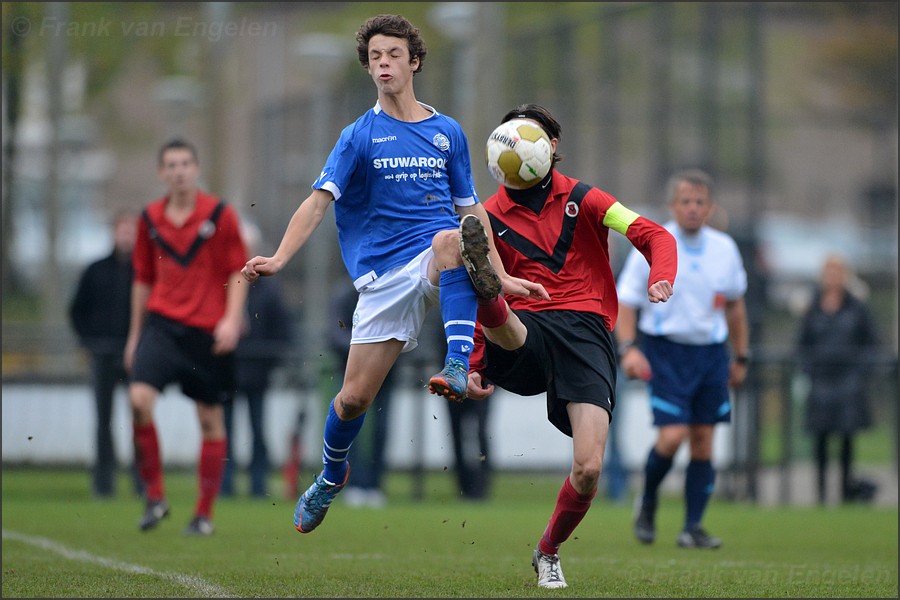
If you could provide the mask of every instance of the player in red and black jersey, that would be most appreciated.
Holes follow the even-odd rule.
[[[560,491],[551,517],[532,558],[541,588],[567,587],[559,563],[558,550],[586,513],[597,490],[605,444],[615,402],[617,354],[612,335],[618,312],[616,286],[609,259],[608,234],[611,229],[627,237],[644,255],[651,267],[647,294],[651,302],[665,302],[672,295],[677,265],[676,240],[661,226],[628,209],[608,193],[560,173],[554,168],[561,158],[556,151],[562,127],[546,108],[529,103],[511,110],[501,122],[517,118],[531,119],[549,135],[554,152],[552,170],[540,183],[522,191],[502,187],[484,203],[492,225],[495,246],[509,274],[543,284],[551,299],[504,296],[479,300],[476,348],[472,355],[467,395],[474,400],[486,398],[497,385],[520,396],[546,393],[548,419],[560,431],[573,438],[573,467]]]
[[[234,353],[243,330],[248,286],[240,272],[248,257],[240,232],[238,215],[230,205],[198,189],[199,166],[195,147],[184,140],[174,140],[161,147],[157,174],[167,187],[167,195],[150,203],[143,211],[134,248],[131,321],[125,351],[125,364],[130,373],[129,395],[132,409],[136,465],[146,491],[146,510],[139,524],[141,531],[153,528],[170,512],[164,489],[160,447],[153,414],[157,396],[168,384],[179,382],[182,392],[195,402],[202,436],[198,472],[198,497],[193,516],[184,533],[196,535],[211,535],[213,505],[221,484],[227,451],[223,404],[231,399],[235,389]]]

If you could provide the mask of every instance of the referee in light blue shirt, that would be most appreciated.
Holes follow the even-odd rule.
[[[645,464],[645,481],[634,529],[637,540],[648,545],[655,540],[655,518],[659,487],[672,466],[675,453],[687,438],[691,454],[685,477],[685,523],[676,543],[683,548],[719,548],[723,540],[708,534],[700,525],[715,483],[712,452],[715,423],[731,421],[730,388],[742,385],[747,373],[748,351],[748,328],[744,298],[747,285],[746,273],[737,245],[729,235],[706,224],[715,209],[712,178],[702,170],[692,169],[676,173],[667,184],[667,199],[673,219],[664,226],[675,236],[678,247],[678,290],[667,303],[650,304],[646,295],[648,268],[643,256],[633,250],[626,260],[618,280],[619,316],[615,331],[622,371],[629,377],[648,381],[654,423],[659,434]]]

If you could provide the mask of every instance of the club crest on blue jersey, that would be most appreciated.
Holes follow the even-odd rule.
[[[450,142],[448,138],[442,133],[437,133],[433,138],[433,143],[436,147],[442,151],[448,151],[450,148]]]

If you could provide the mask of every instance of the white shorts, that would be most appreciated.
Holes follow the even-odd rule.
[[[418,346],[418,336],[428,311],[440,302],[440,288],[429,281],[427,269],[434,251],[429,247],[406,265],[394,269],[361,287],[357,305],[352,318],[351,344],[363,344],[396,339],[406,342],[401,352],[409,352]]]

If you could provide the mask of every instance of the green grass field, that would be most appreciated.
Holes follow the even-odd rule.
[[[4,467],[2,474],[2,597],[11,597],[545,597],[780,597],[833,597],[898,598],[898,510],[855,505],[830,508],[763,508],[713,499],[704,525],[726,542],[720,550],[684,550],[674,546],[683,512],[678,497],[665,498],[658,514],[658,539],[654,546],[638,545],[631,533],[631,507],[597,499],[588,515],[560,552],[568,589],[541,590],[530,563],[532,550],[547,521],[564,474],[500,474],[495,477],[492,499],[480,504],[456,499],[452,473],[432,473],[425,479],[423,501],[412,501],[412,479],[405,473],[391,474],[388,483],[389,506],[382,509],[351,508],[337,501],[319,530],[303,536],[291,526],[294,500],[275,496],[266,500],[220,499],[215,513],[216,533],[208,539],[182,536],[194,503],[194,475],[190,472],[168,472],[166,484],[173,513],[156,530],[141,533],[136,526],[144,504],[125,492],[125,476],[121,477],[119,499],[97,501],[89,496],[87,473],[80,471]]]

